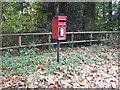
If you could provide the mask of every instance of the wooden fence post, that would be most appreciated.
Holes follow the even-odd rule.
[[[106,33],[106,41],[108,38],[108,33]]]
[[[74,46],[74,32],[70,35],[72,35],[71,37],[72,45],[72,49]]]
[[[19,36],[19,46],[21,46],[22,45],[21,36]]]
[[[90,36],[90,40],[94,39],[93,38],[93,34],[91,32]],[[90,43],[90,47],[92,44],[92,40]]]
[[[51,44],[50,46],[51,40],[51,34],[49,34],[49,39],[48,37],[49,41],[48,39],[49,43],[48,48],[51,49]]]

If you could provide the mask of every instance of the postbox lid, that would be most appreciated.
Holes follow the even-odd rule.
[[[66,20],[67,16],[58,16],[58,20]]]
[[[55,16],[54,19],[61,20],[66,20],[67,16]]]

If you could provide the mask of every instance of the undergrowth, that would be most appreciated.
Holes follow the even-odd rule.
[[[109,63],[109,61],[107,61],[109,58],[110,55],[105,52],[104,49],[108,49],[108,47],[93,45],[95,46],[90,46],[93,48],[87,49],[89,48],[82,46],[84,47],[79,48],[79,47],[73,49],[69,48],[62,48],[61,51],[60,62],[58,63],[56,59],[56,51],[54,50],[46,50],[47,54],[43,54],[46,52],[44,51],[38,51],[38,49],[37,48],[25,49],[20,50],[17,54],[17,56],[16,56],[11,53],[15,52],[11,49],[10,51],[3,51],[2,56],[2,75],[8,76],[11,75],[17,75],[30,74],[37,70],[41,68],[46,69],[46,73],[45,71],[44,75],[51,74],[55,74],[60,70],[65,73],[74,72],[78,69],[76,68],[82,64],[93,65],[98,65],[98,67],[94,67],[97,69],[99,69],[99,66],[100,64],[105,63]],[[101,58],[98,57],[106,58],[107,60],[101,61]],[[90,53],[87,53],[88,52]]]

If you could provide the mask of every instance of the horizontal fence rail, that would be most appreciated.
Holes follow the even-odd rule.
[[[74,34],[72,33],[77,34],[89,34],[94,33],[92,34],[97,33],[95,34],[100,33],[98,34],[103,33],[120,33],[120,31],[89,31],[85,32],[68,32],[65,34]],[[0,34],[0,36],[21,36],[34,35],[51,35],[53,33],[18,33],[16,34]]]
[[[53,33],[18,33],[16,34],[0,34],[0,37],[13,36],[18,36],[18,41],[19,45],[17,46],[4,47],[0,47],[0,50],[5,49],[15,48],[24,47],[37,46],[41,46],[48,45],[50,49],[50,45],[54,45],[58,43],[51,43],[51,34]],[[101,40],[105,40],[109,38],[107,37],[109,33],[113,34],[114,33],[118,33],[119,35],[120,31],[87,31],[85,32],[68,32],[65,34],[71,34],[71,41],[64,42],[60,42],[60,44],[67,44],[71,43],[73,48],[75,42],[76,43],[90,42],[90,46],[92,42],[98,41],[100,40],[93,40],[93,34],[103,34],[101,33],[106,34],[106,38]],[[49,35],[48,38],[48,42],[50,43],[45,43],[30,45],[22,45],[22,36],[29,36],[31,35],[35,36],[33,35]],[[86,40],[74,41],[75,34],[90,34],[90,40]]]

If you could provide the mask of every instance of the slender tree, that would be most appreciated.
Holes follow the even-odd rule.
[[[112,2],[109,2],[109,22],[113,21],[112,20]]]
[[[60,5],[59,10],[60,14],[64,14],[66,9],[67,2],[61,2]]]
[[[55,15],[59,15],[59,11],[60,3],[58,2],[56,3],[55,4]]]
[[[109,17],[108,21],[109,25],[109,30],[111,30],[112,29],[112,0],[111,1],[111,2],[108,3],[109,7]]]
[[[118,29],[120,32],[120,2],[119,0],[118,7]]]
[[[86,2],[84,5],[84,22],[83,26],[84,24],[84,29],[87,30],[91,30],[93,27],[95,19],[95,9],[96,3],[94,2]]]

